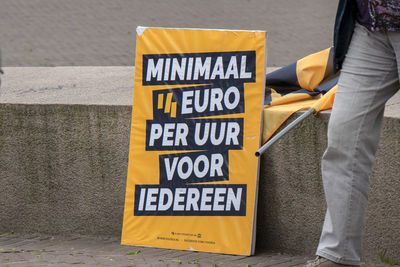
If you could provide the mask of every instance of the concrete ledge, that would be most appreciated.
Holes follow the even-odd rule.
[[[133,67],[56,67],[52,68],[5,68],[0,91],[0,208],[0,232],[39,233],[58,235],[70,235],[74,234],[120,236],[122,223],[129,141],[133,80]],[[324,112],[316,117],[310,117],[270,149],[262,158],[257,230],[257,248],[279,250],[313,255],[318,241],[325,210],[325,203],[320,174],[320,159],[326,145],[326,130],[330,112]],[[382,136],[372,177],[364,251],[365,259],[375,259],[386,250],[388,256],[400,256],[400,181],[398,173],[400,169],[400,126],[398,97],[396,96],[388,105]]]

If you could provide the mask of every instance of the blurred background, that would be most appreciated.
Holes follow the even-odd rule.
[[[227,29],[264,30],[268,32],[268,67],[287,65],[302,57],[331,46],[335,14],[338,0],[0,0],[0,46],[2,53],[2,63],[4,67],[19,66],[133,66],[134,62],[136,31],[136,26]]]

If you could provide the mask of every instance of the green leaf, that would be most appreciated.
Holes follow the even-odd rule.
[[[173,259],[172,262],[175,262],[179,264],[182,264],[182,261],[179,259]]]
[[[142,250],[138,250],[136,251],[126,253],[129,255],[136,255],[142,252],[140,251]]]

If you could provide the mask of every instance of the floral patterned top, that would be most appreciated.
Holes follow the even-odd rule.
[[[357,0],[358,13],[357,16],[357,21],[361,24],[367,28],[372,31],[400,31],[400,0]]]

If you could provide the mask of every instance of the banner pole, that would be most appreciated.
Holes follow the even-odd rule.
[[[272,138],[268,141],[255,152],[255,156],[258,157],[259,157],[273,144],[277,141],[289,131],[306,118],[314,112],[315,110],[314,108],[310,108],[304,113],[292,122],[286,127]]]

